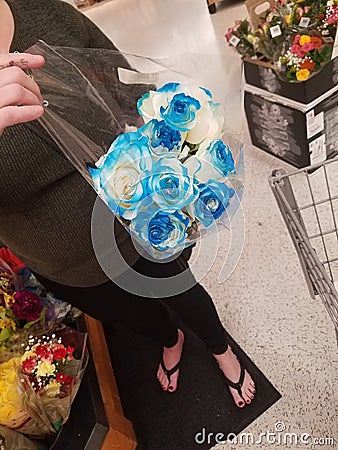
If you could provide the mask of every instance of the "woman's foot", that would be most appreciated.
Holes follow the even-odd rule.
[[[173,368],[179,363],[181,358],[184,340],[184,333],[180,330],[178,330],[178,341],[176,345],[170,348],[164,347],[163,350],[163,364],[165,368],[169,371]],[[177,385],[179,373],[179,368],[173,374],[168,377],[164,369],[160,363],[158,370],[157,377],[164,391],[173,392],[177,389]]]
[[[238,383],[240,379],[241,373],[241,367],[239,362],[236,356],[233,352],[229,345],[226,352],[220,355],[213,355],[218,363],[220,368],[225,376],[227,378],[234,383]],[[234,387],[229,386],[230,391],[234,399],[235,403],[238,407],[243,408],[246,404],[250,404],[254,397],[255,391],[255,384],[250,375],[245,369],[244,372],[244,379],[242,385],[240,386],[242,394],[242,397],[240,394]]]

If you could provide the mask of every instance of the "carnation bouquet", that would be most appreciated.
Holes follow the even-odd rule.
[[[49,323],[54,316],[52,308],[41,298],[35,293],[27,289],[19,289],[20,280],[4,261],[0,259],[0,281],[1,285],[0,290],[0,363],[12,357],[17,347],[27,334],[33,330],[36,333],[45,331]]]
[[[28,51],[45,55],[46,65],[33,73],[48,104],[41,122],[66,156],[93,187],[115,216],[130,234],[136,247],[156,259],[164,259],[173,256],[194,243],[217,224],[229,225],[229,220],[238,208],[243,190],[243,164],[241,136],[228,128],[229,120],[221,102],[216,101],[208,86],[193,77],[197,66],[196,61],[188,67],[173,68],[171,63],[104,50],[83,50],[77,53],[76,49],[52,48],[42,42]],[[233,115],[233,120],[240,124],[240,117]],[[235,114],[241,112],[239,107]]]
[[[87,355],[85,347],[86,341],[86,335],[64,326],[50,333],[42,336],[30,335],[23,349],[24,353],[0,364],[0,425],[10,428],[32,437],[42,438],[56,433],[69,416],[71,406],[80,384],[87,361]]]

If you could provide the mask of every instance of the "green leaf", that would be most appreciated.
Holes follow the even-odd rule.
[[[59,419],[58,421],[52,424],[53,428],[57,431],[59,431],[61,427],[62,423],[62,419]]]
[[[39,317],[34,321],[27,322],[24,326],[23,329],[27,329],[34,325],[40,321],[44,321],[47,309],[47,307],[44,307]],[[43,323],[42,324],[43,326]]]
[[[14,332],[11,328],[5,328],[1,330],[0,335],[0,344],[1,344],[6,341],[13,336]]]

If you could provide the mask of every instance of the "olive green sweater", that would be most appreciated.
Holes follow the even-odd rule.
[[[8,127],[0,138],[0,241],[7,246],[32,270],[48,279],[65,285],[85,287],[99,285],[108,280],[97,262],[92,246],[91,235],[91,215],[96,196],[95,192],[70,163],[65,158],[46,132],[37,122]],[[115,49],[115,47],[95,25],[71,6],[59,0],[6,0],[11,8],[15,22],[15,34],[10,51],[24,51],[41,39],[51,45],[84,48],[100,48]],[[115,233],[121,252],[129,264],[135,263],[138,257],[127,232],[115,220]]]

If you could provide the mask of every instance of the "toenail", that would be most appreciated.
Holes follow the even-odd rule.
[[[248,399],[246,402],[248,403],[246,404],[250,404],[251,402],[252,401]]]
[[[244,402],[239,402],[239,406],[243,406],[244,404]]]

